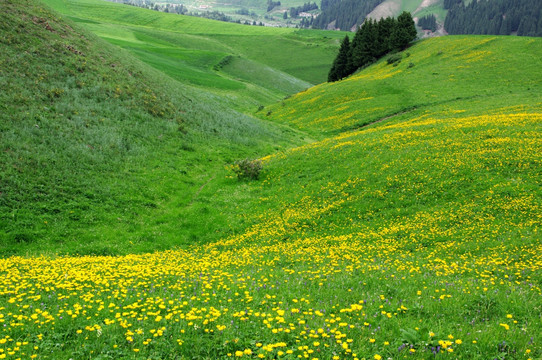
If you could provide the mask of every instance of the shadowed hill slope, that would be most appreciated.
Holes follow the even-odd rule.
[[[173,240],[155,240],[160,231],[140,227],[146,214],[153,219],[171,206],[182,208],[206,181],[198,177],[215,176],[216,168],[223,172],[223,164],[252,154],[271,151],[289,142],[281,130],[232,110],[223,104],[213,95],[185,86],[142,64],[128,54],[67,23],[35,1],[2,2],[0,87],[7,90],[0,93],[1,171],[0,215],[2,252],[7,253],[27,248],[39,248],[53,251],[124,252],[139,246],[156,249]],[[196,236],[192,231],[205,233],[205,226],[199,223],[193,227],[185,224],[174,242]],[[167,205],[169,199],[175,199],[181,204]],[[102,242],[104,238],[118,240]]]

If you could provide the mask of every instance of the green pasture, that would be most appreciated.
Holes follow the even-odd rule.
[[[535,102],[541,90],[541,82],[536,70],[541,66],[542,48],[538,39],[517,39],[508,37],[488,36],[473,37],[449,36],[421,41],[402,53],[400,62],[390,65],[385,58],[363,71],[335,84],[322,84],[265,109],[270,119],[294,125],[306,130],[337,131],[357,128],[381,119],[416,110],[430,110],[438,106],[453,106],[456,101],[470,99],[474,105],[479,99],[492,98],[506,99],[502,104],[518,102],[519,98]],[[520,66],[517,62],[517,55],[526,60]]]
[[[444,37],[420,41],[401,53],[396,67],[384,59],[339,82],[314,86],[344,33],[240,26],[160,13],[100,1],[46,0],[58,13],[36,0],[7,0],[0,3],[0,88],[0,121],[0,358],[81,359],[256,359],[541,359],[542,269],[541,214],[542,84],[540,39],[486,36]],[[256,179],[237,178],[235,162],[250,158],[263,166]]]
[[[262,105],[266,105],[306,88],[310,85],[325,81],[330,64],[335,56],[340,34],[315,31],[300,31],[234,24],[174,14],[168,14],[97,0],[72,1],[62,2],[52,0],[47,3],[102,38],[129,51],[139,59],[180,82],[214,91],[223,97],[225,91],[237,101],[237,109],[253,110]],[[262,68],[262,74],[257,74],[254,84],[246,75],[243,79],[232,77],[226,72],[216,71],[223,58],[232,57],[241,57]],[[275,83],[291,82],[286,91],[280,92]],[[272,74],[264,69],[274,69],[274,74],[263,83],[261,79]]]

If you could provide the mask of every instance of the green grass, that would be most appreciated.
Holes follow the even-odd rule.
[[[341,34],[316,31],[305,31],[233,24],[186,16],[161,13],[130,6],[97,0],[69,1],[47,0],[48,4],[104,39],[127,50],[147,64],[181,82],[202,88],[221,96],[227,96],[242,111],[253,111],[261,105],[270,104],[286,96],[305,89],[310,85],[325,81],[330,64],[334,57]],[[262,69],[273,69],[279,83],[289,82],[293,85],[268,88],[260,79],[268,75],[256,74],[254,83],[249,77],[239,77],[215,70],[222,59],[229,56],[240,57]]]
[[[327,83],[314,87],[283,102],[266,108],[271,114],[270,119],[297,126],[302,129],[332,132],[356,128],[390,116],[415,109],[431,111],[435,106],[453,106],[456,101],[467,99],[493,98],[504,107],[508,103],[536,103],[541,89],[536,69],[542,66],[540,41],[536,39],[515,39],[507,37],[449,37],[421,41],[401,54],[403,60],[396,66],[388,65],[385,58],[369,69],[336,84]],[[517,62],[518,56],[526,60],[521,65]]]
[[[23,358],[227,359],[231,358],[406,359],[539,359],[542,355],[540,298],[542,294],[541,193],[542,104],[540,98],[540,39],[504,37],[449,37],[422,41],[410,48],[397,67],[380,62],[339,83],[318,85],[258,112],[260,120],[232,109],[240,106],[234,90],[189,86],[185,78],[168,76],[131,55],[60,19],[33,0],[2,2],[0,86],[11,91],[0,93],[1,165],[0,223],[1,227],[0,292],[0,354]],[[244,56],[222,60],[218,72],[248,86],[272,92],[290,91],[287,81],[271,82],[277,68]],[[264,166],[259,181],[238,181],[230,167],[235,159],[260,157]],[[115,41],[164,48],[175,36],[160,38],[149,26],[147,36],[118,34]],[[231,46],[247,35],[224,36]],[[212,65],[212,49],[203,68]],[[291,35],[314,37],[309,31]],[[250,49],[245,41],[237,49]]]
[[[2,160],[1,165],[2,193],[0,199],[2,231],[0,237],[2,254],[46,252],[51,253],[125,253],[162,248],[209,239],[201,222],[192,222],[200,215],[183,216],[184,206],[193,200],[199,188],[211,178],[224,175],[224,165],[240,158],[272,151],[289,143],[296,135],[231,110],[232,104],[209,93],[185,86],[141,63],[124,51],[107,44],[88,34],[78,36],[71,25],[33,2],[27,2],[28,9],[9,3],[4,4],[6,19],[3,26],[1,85],[11,91],[1,93]],[[182,231],[177,231],[175,221],[181,215],[183,223]],[[113,241],[103,242],[104,236]],[[219,218],[219,210],[213,210]]]

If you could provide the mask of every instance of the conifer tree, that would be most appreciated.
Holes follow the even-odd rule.
[[[409,42],[415,39],[417,33],[414,23],[410,14],[406,12],[400,15],[401,21],[389,17],[378,21],[370,19],[366,19],[362,26],[358,28],[351,43],[347,35],[343,40],[339,52],[328,75],[328,81],[330,82],[339,80],[353,73],[358,69],[366,66],[380,58],[390,51],[396,49],[401,50],[407,46]]]
[[[349,75],[349,68],[350,46],[350,41],[348,35],[346,35],[342,42],[337,56],[328,75],[328,81],[331,82],[339,80]]]
[[[414,22],[410,13],[405,11],[397,17],[397,21],[391,34],[390,43],[392,49],[397,50],[402,50],[406,48],[410,42],[416,38],[417,34]]]

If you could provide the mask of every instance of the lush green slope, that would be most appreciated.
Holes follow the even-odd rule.
[[[436,108],[453,108],[455,102],[465,99],[471,99],[473,104],[491,98],[491,104],[508,105],[536,103],[542,90],[541,77],[538,70],[542,65],[542,42],[535,38],[524,39],[500,37],[471,37],[451,36],[422,41],[403,53],[401,62],[390,65],[385,58],[369,69],[342,81],[338,85],[328,83],[316,86],[285,101],[267,108],[265,112],[271,112],[270,118],[276,121],[288,123],[304,129],[330,132],[357,128],[396,114],[411,111],[415,109],[432,111]]]
[[[381,359],[385,358],[536,359],[541,357],[542,217],[541,185],[542,107],[540,96],[540,41],[533,39],[471,37],[435,39],[417,44],[397,67],[380,62],[347,80],[313,88],[260,113],[276,121],[276,126],[231,111],[213,95],[184,86],[133,60],[128,55],[74,30],[30,1],[1,3],[7,21],[2,30],[2,86],[15,91],[2,94],[2,177],[2,250],[6,253],[44,252],[42,257],[12,257],[0,259],[0,323],[0,356],[51,358],[217,359],[242,358]],[[259,181],[238,182],[224,164],[246,154],[263,156],[264,168]],[[51,250],[123,253],[159,249],[202,239],[208,243],[127,256],[52,256]],[[222,68],[234,76],[248,76],[238,68],[254,66],[245,59],[234,58]],[[296,147],[303,140],[281,122],[314,134],[320,140]],[[109,142],[109,133],[118,134],[122,142]],[[178,131],[177,114],[187,134]],[[27,233],[13,237],[20,228]]]
[[[209,231],[198,215],[199,206],[195,199],[207,180],[225,172],[224,165],[237,159],[272,151],[288,142],[293,137],[269,125],[231,110],[214,96],[182,85],[142,64],[126,53],[88,34],[82,34],[33,1],[21,3],[3,2],[2,9],[0,86],[5,90],[0,95],[1,152],[0,235],[1,253],[7,254],[31,251],[98,253],[119,253],[166,248],[186,242],[210,240]],[[206,217],[211,225],[224,215],[217,209],[212,209]],[[193,215],[183,214],[188,209]]]
[[[239,108],[253,110],[262,104],[267,105],[293,93],[306,89],[311,85],[325,81],[330,64],[335,54],[340,34],[253,26],[247,26],[173,14],[169,14],[98,0],[75,1],[71,0],[46,0],[48,4],[101,37],[128,50],[141,60],[179,81],[202,87],[219,95],[229,97]],[[238,77],[228,72],[221,71],[222,60],[234,56],[250,62],[257,75],[253,83],[250,76]],[[261,73],[267,73],[269,68],[273,69],[273,76],[262,81]],[[273,86],[278,82],[288,82],[292,84],[286,88]]]

